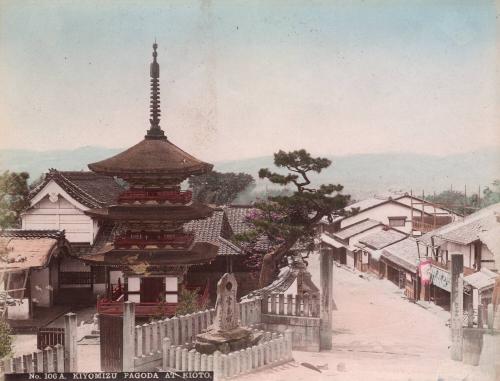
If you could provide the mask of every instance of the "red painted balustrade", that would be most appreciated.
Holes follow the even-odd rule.
[[[135,303],[135,315],[138,317],[163,316],[172,316],[175,314],[177,303],[171,303],[157,302],[155,303]],[[105,299],[100,299],[97,304],[97,311],[99,314],[112,315],[122,315],[124,302],[122,301],[109,301]]]
[[[133,188],[126,191],[119,196],[118,202],[124,204],[137,202],[144,203],[150,201],[154,201],[161,204],[167,202],[174,204],[188,204],[192,199],[192,192],[190,191],[152,189],[135,189]]]
[[[174,248],[188,248],[194,241],[194,234],[186,233],[156,232],[132,232],[128,231],[122,235],[115,237],[114,244],[116,248],[129,248],[133,246],[136,246],[142,249],[149,245],[156,246],[160,248],[164,248],[168,246]]]

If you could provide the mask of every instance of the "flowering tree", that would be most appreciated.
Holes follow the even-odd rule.
[[[274,163],[277,167],[286,169],[290,172],[285,175],[273,172],[266,168],[259,170],[259,177],[264,178],[275,184],[295,187],[295,191],[291,194],[274,196],[255,204],[256,210],[248,215],[248,220],[252,225],[252,230],[236,238],[246,242],[250,250],[249,267],[260,268],[259,287],[265,287],[275,279],[280,267],[287,263],[287,258],[290,254],[290,250],[296,245],[307,250],[311,250],[314,244],[315,228],[318,222],[325,217],[331,220],[333,213],[342,213],[351,196],[342,194],[343,185],[323,184],[318,187],[312,187],[309,175],[313,172],[318,173],[331,165],[331,160],[324,158],[313,158],[307,151],[303,150],[285,152],[281,150],[274,154]]]

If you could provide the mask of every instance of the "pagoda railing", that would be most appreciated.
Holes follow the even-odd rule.
[[[119,196],[118,201],[120,203],[136,203],[134,202],[145,203],[151,201],[157,202],[161,204],[167,202],[174,204],[185,204],[189,203],[192,199],[192,192],[188,190],[187,191],[173,190],[147,189],[131,189],[126,191]]]
[[[133,246],[136,246],[142,249],[149,245],[155,246],[162,248],[169,246],[173,248],[189,248],[194,241],[194,233],[182,233],[160,232],[142,232],[127,232],[121,235],[116,236],[114,240],[114,244],[116,248],[129,248]]]

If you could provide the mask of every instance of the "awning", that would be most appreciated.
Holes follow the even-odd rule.
[[[477,289],[480,291],[490,288],[493,288],[495,283],[496,278],[500,277],[500,275],[495,273],[490,270],[484,268],[479,271],[472,274],[464,277],[464,282]]]
[[[336,248],[345,248],[346,246],[328,235],[324,233],[321,234],[321,239],[323,242]]]

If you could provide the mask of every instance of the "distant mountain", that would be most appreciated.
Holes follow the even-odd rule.
[[[452,188],[463,191],[465,185],[469,194],[477,192],[480,185],[482,189],[496,179],[500,178],[500,148],[489,148],[481,151],[445,156],[395,153],[330,156],[333,165],[317,176],[313,176],[315,183],[339,183],[345,186],[345,191],[357,199],[390,192],[412,190],[419,195],[424,190],[427,194]],[[56,168],[62,170],[87,170],[87,164],[109,157],[122,150],[97,147],[84,147],[73,150],[44,151],[16,150],[0,150],[0,170],[23,171],[29,172],[32,179],[35,179],[50,168]],[[215,169],[224,172],[247,172],[257,177],[258,170],[263,167],[273,168],[272,156],[220,162],[215,163]],[[244,195],[239,201],[244,202],[254,198],[256,193],[263,193],[273,187],[266,182],[259,180],[252,194]]]
[[[61,170],[88,170],[87,164],[100,160],[119,153],[123,149],[114,149],[90,146],[69,150],[37,151],[29,150],[0,150],[0,170],[21,171],[25,171],[29,173],[32,180],[36,179],[42,174],[48,171],[49,168],[55,168]]]

